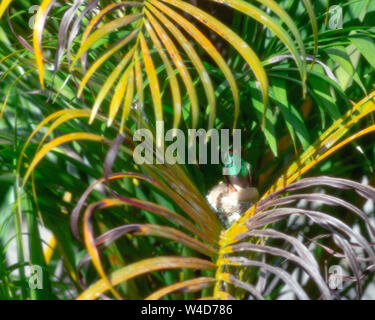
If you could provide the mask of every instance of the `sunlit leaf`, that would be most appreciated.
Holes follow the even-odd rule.
[[[113,285],[116,285],[129,279],[145,273],[148,273],[153,271],[170,269],[183,268],[201,270],[214,268],[214,264],[206,260],[196,258],[180,257],[159,257],[145,260],[124,267],[116,271],[110,276],[110,280]],[[103,280],[100,280],[90,287],[77,298],[79,300],[89,300],[98,298],[101,293],[103,293],[109,289],[108,283]]]
[[[11,0],[2,0],[0,3],[0,19],[1,17],[10,3],[13,1]]]
[[[76,132],[78,133],[73,133],[62,136],[55,139],[45,145],[34,157],[32,161],[29,166],[27,171],[23,178],[23,185],[24,187],[31,173],[37,165],[47,154],[49,152],[56,147],[67,142],[78,140],[88,140],[98,142],[102,142],[105,140],[100,136],[95,134],[80,132],[82,133]]]
[[[42,88],[44,88],[44,68],[42,48],[42,35],[48,14],[56,0],[43,0],[40,6],[36,15],[33,34],[33,44],[36,62],[39,73],[39,77]]]

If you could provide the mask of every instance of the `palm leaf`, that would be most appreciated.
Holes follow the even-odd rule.
[[[82,79],[79,92],[79,96],[86,87],[89,80],[106,61],[111,56],[135,40],[135,45],[131,47],[133,51],[130,63],[134,63],[135,59],[134,51],[140,50],[150,88],[156,120],[163,119],[161,109],[162,93],[155,89],[157,76],[150,59],[145,53],[153,50],[148,44],[149,38],[161,57],[171,86],[174,108],[173,128],[178,126],[181,112],[180,101],[177,84],[175,72],[181,76],[188,94],[188,101],[192,109],[192,126],[196,127],[198,123],[199,109],[195,87],[177,47],[172,42],[171,35],[185,52],[192,63],[205,92],[209,115],[208,127],[213,128],[216,111],[215,85],[211,80],[201,58],[185,36],[173,23],[189,31],[191,38],[211,56],[228,81],[234,100],[234,128],[239,114],[239,95],[234,76],[223,58],[208,38],[196,27],[174,9],[179,9],[196,19],[230,43],[242,56],[249,65],[260,85],[264,106],[264,116],[268,105],[268,82],[266,74],[256,53],[234,32],[218,20],[204,11],[186,2],[174,0],[163,1],[149,0],[144,3],[136,2],[122,2],[109,4],[93,17],[83,32],[80,47],[71,64],[71,70],[80,72],[75,66],[80,58],[84,71],[87,64],[87,53],[95,47],[98,40],[105,41],[106,36],[118,30],[134,31],[103,54],[100,58],[96,60]],[[271,9],[291,31],[300,48],[301,54],[286,30],[279,26],[275,20],[264,11],[253,5],[241,0],[225,1],[225,4],[263,24],[275,33],[278,38],[285,44],[295,60],[304,84],[306,79],[305,49],[299,32],[291,18],[279,5],[272,1],[259,1]],[[70,61],[72,44],[84,16],[92,12],[98,1],[91,1],[74,22],[74,16],[82,5],[82,1],[76,0],[63,16],[59,32],[59,39],[55,62],[55,73],[62,60],[64,48],[68,48],[67,56]],[[118,67],[116,72],[111,74],[103,87],[104,89],[94,103],[91,122],[95,117],[109,90],[120,77],[115,99],[111,100],[109,123],[110,126],[126,93],[132,105],[134,97],[129,90],[124,90],[127,77],[121,73],[132,74],[129,70]],[[34,50],[42,86],[44,86],[44,70],[41,45],[42,33],[48,13],[55,1],[43,1],[37,15],[34,33]],[[122,112],[123,122],[127,119],[129,112],[129,102],[126,102],[126,111]],[[137,97],[142,98],[144,87],[137,85]],[[103,20],[109,15],[114,15],[119,12],[120,17],[109,21]],[[304,2],[311,17],[313,16],[311,4]],[[160,51],[163,47],[167,50],[169,57]],[[125,14],[120,14],[119,10],[129,8]],[[136,79],[140,79],[139,71]]]

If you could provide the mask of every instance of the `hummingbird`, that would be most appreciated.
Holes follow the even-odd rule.
[[[226,166],[229,174],[224,176],[224,179],[217,184],[209,191],[206,197],[207,200],[225,228],[228,228],[241,217],[246,210],[259,198],[258,190],[253,185],[251,170],[251,165],[242,159],[237,162],[232,160],[231,164]],[[235,167],[237,163],[240,163],[240,168]],[[237,155],[228,155],[233,158]]]

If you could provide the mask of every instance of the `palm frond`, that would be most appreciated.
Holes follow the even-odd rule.
[[[188,102],[191,106],[192,127],[197,127],[200,114],[195,86],[186,64],[178,52],[181,47],[193,66],[205,92],[209,116],[207,128],[212,128],[214,124],[216,105],[215,88],[201,58],[194,47],[190,45],[190,40],[194,40],[207,54],[211,56],[227,80],[234,99],[234,128],[239,115],[239,94],[234,75],[221,55],[209,39],[195,26],[180,14],[179,11],[188,14],[230,43],[243,57],[260,83],[265,111],[268,104],[268,80],[264,69],[255,51],[234,32],[224,24],[203,10],[184,1],[177,0],[159,1],[150,0],[142,2],[120,2],[107,5],[94,16],[83,32],[79,50],[75,55],[70,68],[80,73],[75,64],[81,59],[83,71],[87,68],[88,50],[97,51],[97,42],[107,43],[106,36],[118,30],[124,30],[126,36],[94,62],[82,79],[79,94],[80,95],[98,68],[123,47],[127,47],[126,59],[122,60],[104,84],[102,93],[96,98],[91,118],[92,122],[111,86],[120,78],[111,103],[108,125],[111,124],[123,99],[127,95],[127,100],[133,102],[135,97],[131,90],[125,91],[126,84],[135,71],[136,52],[140,50],[150,88],[156,120],[163,120],[161,107],[162,93],[156,81],[162,75],[156,75],[153,65],[158,58],[153,56],[152,47],[146,43],[150,41],[161,59],[167,76],[171,84],[171,92],[173,96],[175,117],[173,127],[177,127],[180,123],[181,101],[175,72],[181,77],[188,94]],[[269,7],[291,31],[301,51],[299,51],[286,30],[264,11],[256,6],[240,0],[216,1],[219,5],[224,4],[264,24],[284,43],[296,61],[304,86],[307,78],[304,44],[296,25],[287,13],[279,5],[272,1],[259,1]],[[76,0],[65,13],[60,24],[58,45],[55,57],[55,74],[63,58],[64,49],[68,48],[67,56],[70,60],[72,47],[84,15],[92,13],[98,1],[93,1],[88,4],[78,18],[74,21],[74,17],[83,4],[82,0]],[[49,11],[55,1],[43,1],[36,18],[36,27],[34,31],[34,47],[41,83],[44,87],[44,70],[41,45],[43,28]],[[123,122],[127,119],[129,112],[129,101],[123,113]],[[106,16],[120,16],[108,22]],[[182,33],[179,27],[187,31],[189,38]],[[138,96],[145,87],[137,87]],[[312,15],[311,6],[307,1],[306,5]],[[177,41],[178,49],[172,42]]]

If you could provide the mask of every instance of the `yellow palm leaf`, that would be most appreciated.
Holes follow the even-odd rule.
[[[35,57],[37,66],[39,73],[39,77],[42,88],[44,88],[44,67],[42,49],[41,42],[42,44],[42,34],[48,13],[56,0],[43,0],[37,12],[35,20],[33,35],[33,44]]]
[[[151,94],[153,101],[155,113],[155,117],[156,121],[163,121],[163,110],[159,83],[156,72],[154,64],[147,44],[143,34],[140,34],[140,40],[142,57],[145,65],[146,73],[148,77],[149,81],[149,85],[151,92]],[[160,139],[156,142],[158,147],[162,146],[163,143],[161,135],[158,135]]]
[[[148,18],[150,23],[164,45],[178,72],[187,90],[187,91],[191,105],[192,119],[192,124],[193,128],[197,126],[199,113],[199,110],[197,94],[192,80],[187,68],[178,50],[173,42],[168,35],[163,27],[148,13]]]
[[[173,118],[174,116],[173,125],[174,128],[178,128],[181,118],[181,112],[182,106],[181,99],[181,95],[177,78],[174,71],[172,66],[166,54],[163,49],[163,47],[156,34],[148,21],[145,21],[145,26],[155,47],[165,66],[166,70],[170,83],[170,87],[172,95],[174,109]]]
[[[259,82],[262,93],[263,101],[266,110],[268,103],[268,89],[269,85],[266,73],[257,55],[248,45],[244,40],[224,24],[209,14],[198,8],[183,1],[177,0],[163,0],[163,1],[172,5],[191,15],[193,17],[211,29],[223,38],[227,40],[242,56],[248,64],[254,73],[256,78]]]
[[[235,129],[239,113],[240,104],[239,99],[239,93],[237,85],[233,75],[229,67],[221,55],[215,47],[211,42],[202,32],[186,19],[182,16],[165,5],[159,1],[149,0],[152,4],[165,14],[167,15],[182,27],[186,32],[190,34],[195,41],[201,45],[201,46],[206,52],[216,63],[222,71],[231,89],[233,95],[235,112],[233,128]],[[147,2],[145,6],[150,7],[150,6]]]
[[[190,59],[197,71],[200,79],[203,85],[207,98],[208,103],[210,110],[209,129],[213,127],[213,123],[215,118],[216,110],[216,103],[214,89],[210,78],[204,66],[202,61],[197,53],[190,43],[185,37],[180,30],[163,15],[155,9],[152,9],[152,11],[169,31],[172,33],[177,41],[184,50]],[[150,18],[150,14],[147,10],[146,13],[147,17]]]
[[[115,285],[128,280],[139,275],[145,274],[153,271],[184,268],[189,269],[201,270],[212,269],[215,265],[211,262],[202,259],[186,257],[158,257],[156,258],[152,258],[128,265],[114,272],[110,277],[110,282]],[[109,290],[109,286],[107,282],[101,279],[86,290],[76,299],[81,300],[90,300],[98,298],[100,294],[104,293],[105,291]]]
[[[104,84],[100,90],[93,106],[91,116],[89,122],[92,123],[101,104],[105,98],[106,98],[107,94],[112,87],[114,83],[118,78],[122,71],[123,71],[130,61],[133,55],[135,50],[135,46],[131,49],[130,49],[113,71],[107,79]]]
[[[0,3],[0,18],[1,18],[6,9],[12,0],[2,0]]]
[[[38,164],[48,152],[62,144],[76,140],[88,140],[93,141],[100,142],[104,141],[103,137],[98,135],[89,133],[81,132],[76,132],[78,133],[73,133],[62,136],[55,139],[45,145],[34,157],[23,179],[22,189],[26,184],[29,177],[32,172]]]

